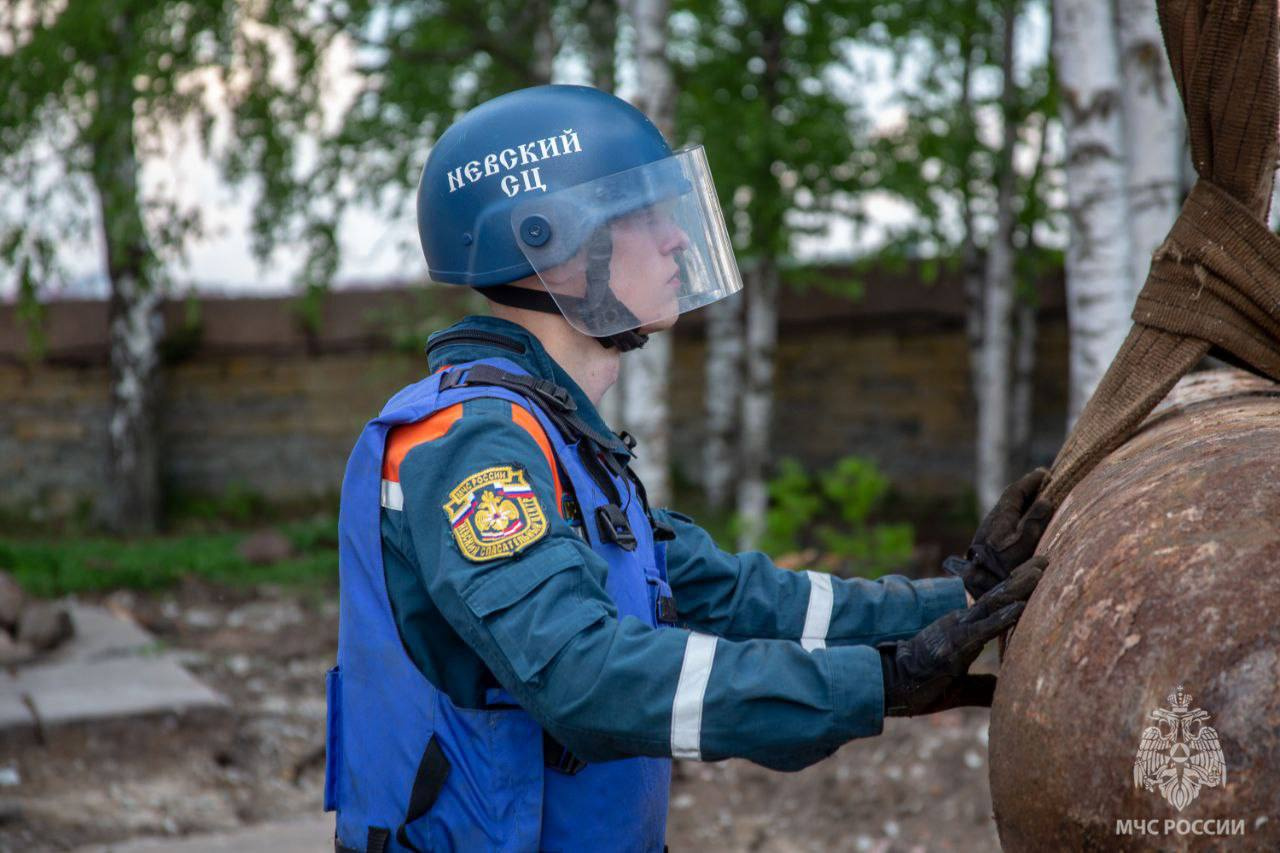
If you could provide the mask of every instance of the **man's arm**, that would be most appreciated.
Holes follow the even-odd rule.
[[[862,645],[807,652],[791,641],[759,640],[737,642],[676,628],[653,629],[632,617],[620,617],[603,585],[609,568],[553,510],[553,477],[536,443],[506,417],[468,414],[457,421],[443,437],[409,452],[399,467],[409,539],[428,591],[444,617],[520,704],[559,741],[583,760],[598,761],[636,755],[669,756],[706,760],[738,756],[778,769],[797,769],[825,757],[849,739],[880,733],[884,711],[883,677],[880,652]],[[474,541],[457,537],[465,516],[454,504],[461,484],[480,482],[493,467],[520,466],[527,473],[544,520],[522,529],[534,532],[510,553],[488,560]]]
[[[777,567],[767,556],[759,552],[729,553],[718,548],[708,533],[686,516],[667,510],[656,510],[676,531],[676,539],[667,543],[668,573],[680,619],[693,627],[730,639],[755,638],[798,640],[806,649],[855,644],[871,645],[909,637],[944,614],[967,606],[963,584],[956,578],[910,580],[896,575],[874,580],[837,578],[822,572],[796,572]]]

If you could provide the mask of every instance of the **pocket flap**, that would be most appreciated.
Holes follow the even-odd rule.
[[[584,596],[582,588],[587,578],[582,556],[571,543],[556,544],[533,551],[526,557],[508,562],[462,595],[468,606],[496,642],[506,662],[519,680],[526,683],[533,683],[542,671],[577,634],[610,614],[607,603]]]
[[[527,555],[511,560],[489,572],[477,583],[462,595],[475,616],[484,617],[508,607],[527,596],[530,592],[553,575],[579,564],[582,560],[570,543],[553,542],[532,551]]]

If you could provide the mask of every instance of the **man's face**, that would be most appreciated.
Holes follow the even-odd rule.
[[[681,253],[690,247],[689,237],[672,216],[673,202],[643,208],[609,221],[611,248],[608,286],[611,292],[640,322],[639,332],[647,334],[671,328],[679,313],[679,298],[683,287]],[[587,296],[587,251],[585,247],[566,263],[539,273],[544,285],[551,293],[581,300]]]
[[[611,221],[612,253],[610,268],[610,285],[615,295],[643,324],[639,331],[647,334],[671,328],[679,313],[679,296],[682,289],[680,253],[689,248],[689,237],[670,214],[672,205],[659,203]]]

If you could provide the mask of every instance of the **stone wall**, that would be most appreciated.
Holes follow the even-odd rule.
[[[170,495],[211,496],[238,489],[280,503],[332,498],[339,486],[346,457],[364,421],[373,416],[391,393],[421,376],[426,365],[419,346],[396,344],[469,309],[470,304],[424,298],[419,288],[374,291],[345,291],[328,297],[318,330],[307,331],[289,299],[205,299],[191,323],[191,305],[168,305],[169,340],[163,390],[162,449],[164,483]],[[812,291],[787,297],[778,348],[774,453],[822,466],[850,452],[870,456],[911,496],[961,495],[972,483],[974,412],[958,288],[944,282],[929,289],[909,277],[872,282],[857,302]],[[32,360],[9,305],[0,312],[0,513],[40,519],[91,513],[110,488],[105,465],[108,395],[104,306],[99,303],[56,303],[47,309],[44,357]],[[1063,435],[1066,392],[1066,343],[1060,281],[1045,284],[1036,379],[1036,462],[1050,461]],[[703,328],[695,313],[678,325],[673,398],[675,461],[685,481],[696,480],[701,450]]]
[[[972,489],[976,434],[976,407],[970,383],[966,340],[963,328],[912,328],[890,323],[881,328],[849,332],[837,326],[786,328],[780,337],[776,364],[773,445],[775,458],[793,456],[812,467],[823,467],[848,454],[871,457],[903,492],[916,497],[954,497]],[[1037,354],[1031,464],[1050,464],[1065,434],[1067,386],[1066,326],[1062,317],[1042,318]],[[674,405],[680,422],[675,432],[674,457],[688,479],[697,477],[700,434],[696,417],[704,384],[701,373],[702,341],[692,341],[679,349]]]

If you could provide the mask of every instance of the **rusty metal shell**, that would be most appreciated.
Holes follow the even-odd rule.
[[[1233,370],[1193,374],[1183,379],[1131,439],[1095,468],[1065,499],[1039,547],[1051,564],[1010,641],[992,711],[990,735],[991,788],[997,825],[1005,850],[1154,849],[1280,849],[1280,385]],[[1181,684],[1219,735],[1226,771],[1225,786],[1205,787],[1179,811],[1161,792],[1135,785],[1134,762],[1153,711],[1171,706],[1166,697]],[[1143,830],[1121,821],[1145,821]]]

